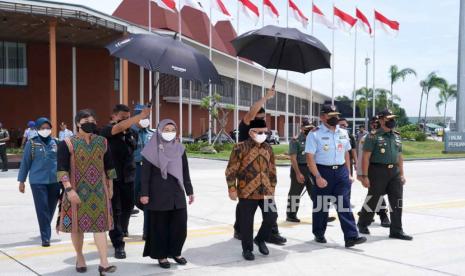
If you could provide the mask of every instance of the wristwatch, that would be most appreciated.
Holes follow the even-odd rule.
[[[67,193],[73,190],[73,188],[72,187],[68,187],[66,188],[65,189],[66,194]]]

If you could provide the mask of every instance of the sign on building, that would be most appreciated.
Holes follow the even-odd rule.
[[[445,135],[445,152],[465,152],[465,132],[446,132]]]

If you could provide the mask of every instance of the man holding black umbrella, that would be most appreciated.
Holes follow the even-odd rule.
[[[274,97],[275,96],[275,92],[274,88],[268,90],[266,95],[262,98],[256,102],[252,106],[249,111],[244,117],[241,121],[239,125],[239,142],[245,141],[249,138],[250,122],[253,120],[266,120],[266,113],[263,107],[266,103],[266,101]],[[272,226],[272,231],[267,240],[267,242],[279,245],[282,245],[287,242],[286,238],[281,236],[276,222],[274,222]],[[239,203],[236,207],[236,220],[234,226],[234,238],[241,240],[241,233],[239,225],[240,218],[239,213]]]
[[[106,126],[101,131],[101,135],[107,138],[113,161],[118,178],[114,180],[112,203],[113,213],[114,229],[109,232],[110,237],[115,250],[115,258],[120,259],[126,259],[124,236],[124,230],[128,228],[129,221],[134,205],[134,191],[135,169],[134,152],[137,146],[137,133],[131,129],[131,126],[139,123],[150,115],[151,109],[147,108],[143,109],[137,116],[130,117],[130,109],[127,105],[117,104],[113,110],[112,118],[112,122]]]

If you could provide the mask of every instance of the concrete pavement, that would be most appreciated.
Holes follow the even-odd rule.
[[[228,199],[224,173],[226,162],[195,159],[190,159],[191,175],[197,200],[189,209],[188,236],[183,254],[190,263],[183,267],[175,265],[169,270],[161,270],[154,260],[141,257],[143,246],[140,236],[142,229],[142,214],[135,216],[131,220],[127,249],[128,258],[122,261],[114,259],[110,248],[110,262],[118,266],[118,271],[113,275],[153,275],[157,274],[204,275],[209,272],[218,275],[242,274],[297,275],[316,275],[326,273],[333,275],[465,275],[465,160],[418,161],[406,163],[407,182],[404,193],[404,230],[415,237],[411,242],[391,240],[387,237],[389,230],[380,227],[378,220],[372,225],[368,242],[353,249],[345,249],[341,230],[338,221],[330,224],[326,234],[329,244],[321,245],[312,241],[311,224],[311,202],[306,196],[302,201],[299,216],[304,222],[297,224],[284,222],[287,194],[289,187],[289,167],[278,167],[277,200],[281,233],[289,240],[285,246],[269,245],[271,256],[261,256],[256,249],[256,262],[247,262],[242,259],[240,242],[232,239],[235,203]],[[30,187],[25,195],[18,193],[16,180],[17,170],[0,174],[0,275],[75,275],[73,251],[68,234],[53,235],[51,248],[41,248]],[[85,253],[89,269],[87,275],[97,274],[98,257],[90,234],[86,236]],[[359,210],[367,191],[357,182],[353,186],[352,201]],[[257,227],[261,221],[261,215],[257,212],[256,221]]]

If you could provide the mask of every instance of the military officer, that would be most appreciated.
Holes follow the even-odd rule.
[[[303,189],[305,188],[311,199],[311,191],[313,183],[310,170],[308,169],[305,151],[305,144],[308,133],[316,127],[307,119],[303,119],[301,126],[301,131],[299,135],[291,140],[289,147],[289,153],[291,160],[290,176],[291,180],[290,189],[288,194],[287,217],[286,221],[300,223],[300,219],[297,218],[297,214]],[[328,222],[334,221],[336,217],[329,217]]]
[[[398,132],[394,131],[396,124],[395,117],[390,110],[385,110],[378,114],[380,124],[380,128],[373,134],[368,135],[363,146],[362,171],[362,185],[368,189],[368,193],[367,198],[360,214],[359,220],[357,225],[360,233],[369,234],[368,226],[378,208],[380,199],[386,193],[390,204],[391,213],[390,238],[405,240],[412,240],[413,238],[403,232],[401,219],[402,212],[403,187],[406,182],[404,175],[401,138]]]
[[[313,212],[313,222],[312,224],[315,241],[319,243],[326,243],[325,233],[327,224],[329,204],[334,203],[338,214],[342,229],[344,233],[345,247],[349,247],[366,242],[366,238],[359,236],[350,204],[350,191],[353,180],[350,175],[350,163],[349,150],[351,150],[349,138],[347,131],[339,128],[338,124],[339,114],[334,106],[324,105],[321,110],[320,119],[322,123],[316,131],[309,133],[306,142],[307,163],[316,184],[312,188]]]

